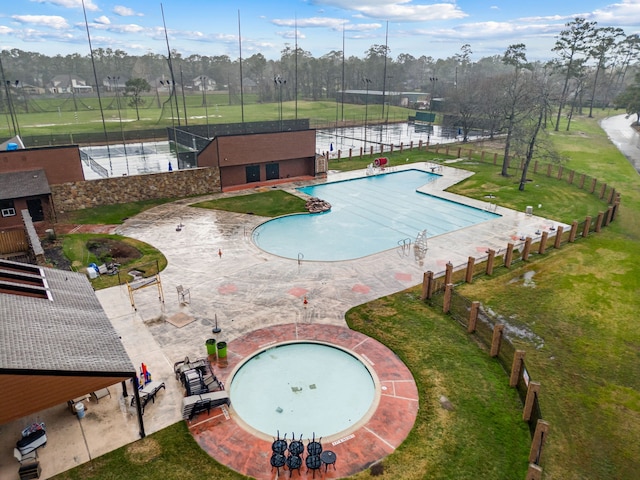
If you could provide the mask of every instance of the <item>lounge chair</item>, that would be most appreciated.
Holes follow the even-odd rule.
[[[34,450],[26,454],[22,454],[20,450],[18,448],[14,448],[14,456],[19,462],[22,466],[25,463],[29,463],[33,462],[37,460],[37,450]]]
[[[47,441],[46,433],[44,429],[40,429],[33,432],[23,437],[16,444],[16,448],[23,457],[35,451],[39,448],[45,445]]]
[[[139,396],[141,409],[143,414],[148,401],[152,401],[152,403],[155,403],[155,397],[160,389],[167,389],[164,382],[153,381],[146,384],[143,388],[139,390]],[[134,406],[136,402],[136,396],[134,395],[131,400],[131,406]]]
[[[211,408],[230,404],[230,400],[227,391],[217,391],[202,394],[200,395],[194,395],[183,398],[183,419],[190,420],[196,415],[206,410],[210,412]]]

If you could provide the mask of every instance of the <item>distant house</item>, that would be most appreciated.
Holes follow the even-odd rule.
[[[113,76],[107,76],[102,79],[102,85],[103,89],[110,92],[114,92],[118,91],[121,92],[126,90],[126,83],[129,79],[128,77],[119,75]]]
[[[94,90],[92,86],[88,85],[86,81],[80,77],[75,75],[66,74],[64,75],[56,75],[50,82],[48,89],[50,93],[90,93]]]
[[[206,76],[197,76],[192,81],[194,91],[204,92],[215,91],[216,87],[216,81]]]

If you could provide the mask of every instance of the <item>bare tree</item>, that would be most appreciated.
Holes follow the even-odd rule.
[[[589,118],[593,117],[592,113],[596,94],[596,89],[600,71],[605,69],[607,64],[611,59],[611,57],[620,37],[624,36],[623,30],[619,28],[609,27],[596,28],[593,41],[593,45],[589,53],[591,57],[595,59],[597,63],[593,82],[589,112]]]
[[[510,81],[508,82],[505,90],[504,107],[506,133],[504,154],[501,175],[508,176],[511,142],[516,125],[526,108],[525,104],[529,93],[521,80],[521,72],[523,68],[530,68],[526,58],[526,46],[523,44],[515,44],[509,46],[503,55],[502,62],[515,68]]]
[[[587,56],[597,23],[587,21],[583,18],[577,17],[571,22],[565,24],[565,29],[561,31],[559,36],[552,51],[558,54],[560,58],[558,62],[559,67],[564,70],[564,82],[559,102],[555,130],[559,131],[559,124],[563,108],[567,100],[569,84],[570,79],[575,76],[577,60],[581,59],[581,56]]]

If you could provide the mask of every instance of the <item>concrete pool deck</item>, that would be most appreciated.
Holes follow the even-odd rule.
[[[100,290],[96,294],[136,367],[144,361],[155,380],[164,381],[167,388],[159,393],[154,404],[147,405],[144,417],[146,434],[152,433],[180,421],[183,390],[173,374],[173,364],[187,356],[193,359],[206,356],[205,340],[212,337],[229,344],[229,355],[234,356],[234,341],[255,331],[290,325],[310,330],[314,336],[322,336],[325,330],[346,326],[344,315],[351,307],[421,284],[424,271],[442,272],[449,261],[455,266],[466,264],[468,257],[483,258],[487,249],[504,250],[509,242],[519,244],[522,236],[537,237],[535,232],[548,231],[559,224],[539,216],[497,208],[499,218],[428,240],[428,253],[423,263],[416,261],[413,252],[400,247],[360,259],[336,262],[299,262],[274,256],[262,251],[251,242],[251,230],[265,219],[261,217],[195,208],[188,205],[207,198],[249,193],[275,187],[288,191],[310,182],[294,182],[273,187],[260,187],[242,192],[229,192],[196,199],[185,199],[153,208],[130,219],[115,229],[116,233],[144,241],[159,249],[167,257],[168,265],[161,275],[165,303],[160,302],[157,288],[151,287],[134,292],[136,310],[132,308],[126,285]],[[12,456],[12,449],[23,427],[38,420],[47,423],[48,444],[39,454],[44,479],[139,439],[137,420],[119,385],[113,385],[111,395],[97,403],[89,402],[85,418],[79,420],[68,411],[66,404],[0,427],[0,478],[17,478],[18,463]],[[445,166],[435,171],[442,177],[420,190],[481,208],[493,209],[490,203],[463,198],[441,191],[472,174]],[[264,478],[274,478],[268,462],[270,453],[268,447],[254,463],[264,467]],[[179,284],[190,290],[191,304],[180,305],[176,288]],[[329,173],[328,181],[362,176],[364,172]],[[251,461],[245,457],[245,464],[231,467],[243,473],[255,475],[247,466]],[[434,164],[408,164],[405,168],[420,168],[430,172]],[[340,469],[342,452],[334,476],[349,473]],[[224,378],[230,367],[215,370]],[[216,317],[220,333],[212,335]],[[380,458],[391,452],[392,448],[382,452]],[[390,171],[405,169],[404,165]]]

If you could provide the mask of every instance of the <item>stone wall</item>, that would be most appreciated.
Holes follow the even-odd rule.
[[[51,186],[53,202],[56,212],[60,213],[105,205],[109,205],[161,198],[179,198],[221,192],[219,168],[207,168],[189,169],[144,175],[128,176],[86,181],[64,183]]]

